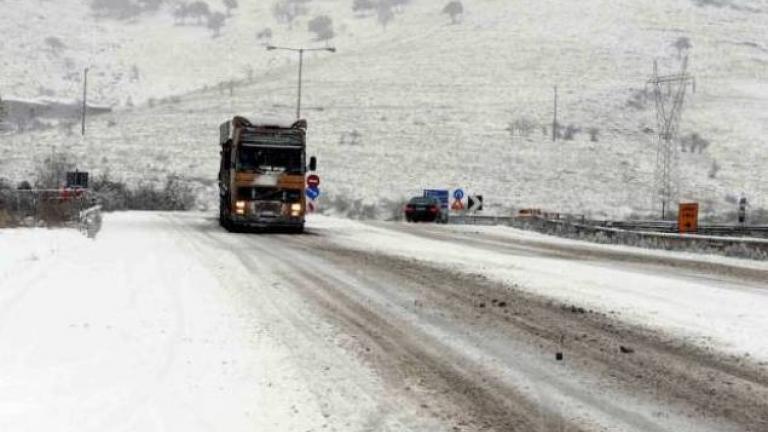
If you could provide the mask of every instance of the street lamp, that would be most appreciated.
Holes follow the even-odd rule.
[[[303,60],[304,52],[315,51],[325,51],[335,53],[337,49],[333,47],[317,48],[301,48],[281,47],[269,45],[265,48],[269,51],[278,50],[283,50],[295,52],[299,52],[298,90],[297,113],[297,120],[301,118],[300,111],[301,113],[302,78]]]
[[[89,67],[85,67],[83,75],[83,87],[82,106],[81,131],[81,135],[85,136],[86,128],[87,103],[87,93],[88,77]]]

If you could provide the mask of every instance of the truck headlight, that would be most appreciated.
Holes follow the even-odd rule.
[[[244,214],[245,212],[246,202],[244,201],[237,201],[235,204],[237,214]]]
[[[299,203],[293,203],[295,204],[291,204],[290,208],[292,217],[296,217],[300,216],[302,208],[302,205]]]

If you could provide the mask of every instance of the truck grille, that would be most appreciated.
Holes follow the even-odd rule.
[[[253,214],[254,214],[260,217],[276,217],[281,215],[282,209],[282,204],[278,202],[257,202],[253,204]]]

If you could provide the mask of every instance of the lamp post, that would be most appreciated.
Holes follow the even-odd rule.
[[[84,69],[83,78],[82,114],[81,121],[81,135],[85,136],[86,128],[87,103],[87,94],[88,76],[89,68],[87,67]]]
[[[320,48],[300,48],[282,47],[269,45],[265,48],[270,51],[277,50],[285,50],[299,53],[298,85],[297,110],[297,120],[301,118],[301,107],[302,87],[303,57],[305,52],[316,51],[325,51],[333,53],[336,53],[336,48],[332,47]]]

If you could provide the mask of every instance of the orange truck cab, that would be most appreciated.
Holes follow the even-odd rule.
[[[270,119],[248,119],[238,116],[220,125],[220,163],[219,176],[220,208],[219,221],[222,226],[231,231],[245,228],[266,229],[276,229],[300,233],[304,230],[306,207],[306,172],[315,170],[315,157],[310,158],[309,166],[306,160],[306,136],[307,124],[305,120],[285,121]]]

